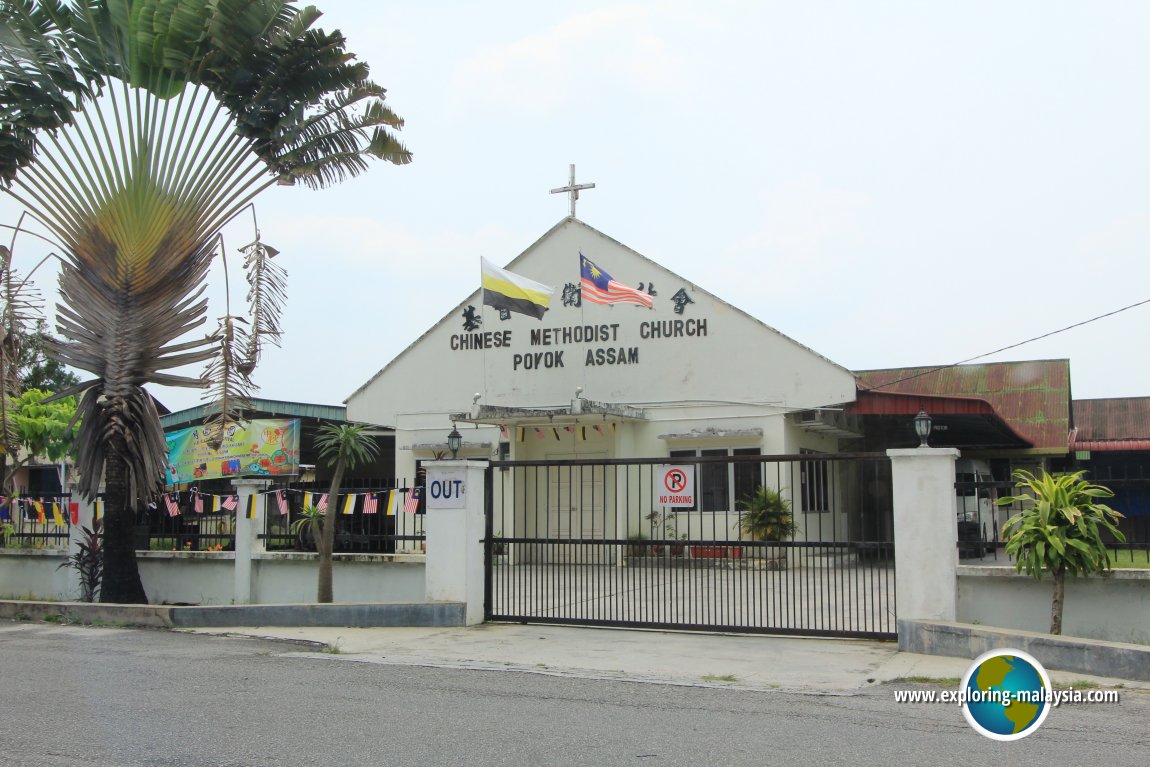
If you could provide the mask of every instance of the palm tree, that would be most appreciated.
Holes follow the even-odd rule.
[[[1002,527],[1007,553],[1016,558],[1016,568],[1040,580],[1047,570],[1053,578],[1050,634],[1061,635],[1066,573],[1076,576],[1109,571],[1113,565],[1111,555],[1102,533],[1107,531],[1119,544],[1126,541],[1117,524],[1125,516],[1096,499],[1113,497],[1114,493],[1106,487],[1093,484],[1084,479],[1086,471],[1051,475],[1044,471],[1038,476],[1024,470],[1016,470],[1013,475],[1016,487],[1025,491],[1018,495],[1001,498],[996,502],[1000,505],[1023,504],[1022,511],[1010,517]]]
[[[106,500],[104,601],[146,602],[136,566],[132,536],[133,509],[161,490],[166,447],[155,405],[143,387],[147,383],[204,388],[205,379],[166,372],[219,355],[221,361],[211,369],[219,398],[215,419],[237,418],[263,334],[274,340],[266,315],[247,332],[228,308],[216,333],[188,339],[206,320],[205,280],[212,258],[222,249],[220,231],[262,191],[276,182],[322,188],[364,171],[371,156],[402,165],[412,156],[392,135],[403,122],[384,105],[384,89],[368,79],[368,67],[346,51],[342,34],[313,28],[320,12],[275,0],[0,0],[0,184],[47,230],[62,258],[55,358],[95,377],[59,394],[81,394],[77,465],[84,497],[95,498],[103,476]],[[274,306],[276,295],[257,285],[254,301],[265,310]],[[258,234],[248,253],[265,260],[275,253],[260,243]]]
[[[317,602],[328,603],[333,601],[332,557],[338,513],[338,496],[345,471],[363,463],[373,461],[379,456],[379,447],[366,424],[326,424],[319,429],[315,442],[320,454],[334,469],[328,496],[327,508],[321,527],[321,534],[316,540],[319,557],[319,566],[317,588]]]

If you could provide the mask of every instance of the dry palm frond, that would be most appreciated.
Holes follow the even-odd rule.
[[[240,421],[244,410],[251,408],[250,400],[255,388],[250,379],[239,367],[249,342],[249,332],[240,324],[246,322],[242,318],[226,316],[220,319],[220,325],[215,337],[217,352],[204,375],[209,389],[205,396],[208,403],[205,407],[205,430],[208,435],[208,444],[214,449],[219,450],[230,428]]]
[[[20,341],[41,316],[42,303],[36,290],[27,280],[22,280],[12,265],[12,250],[0,245],[0,446],[9,455],[14,455],[20,444],[19,434],[12,416],[15,406],[14,402],[20,393]]]
[[[281,319],[283,307],[286,302],[286,285],[287,271],[271,260],[280,251],[261,242],[257,231],[257,240],[239,249],[245,255],[244,266],[249,286],[247,297],[252,326],[244,359],[240,363],[240,370],[249,377],[257,365],[264,339],[279,347],[282,333]]]

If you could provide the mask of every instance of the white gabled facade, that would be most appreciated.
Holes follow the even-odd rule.
[[[549,309],[542,321],[516,314],[502,321],[495,310],[483,307],[478,289],[347,399],[347,418],[396,428],[396,469],[398,477],[414,477],[415,462],[443,450],[455,415],[466,413],[473,418],[458,424],[465,440],[461,457],[497,457],[500,443],[509,443],[510,458],[523,459],[582,457],[660,457],[677,450],[758,448],[763,454],[796,453],[801,449],[835,452],[837,439],[798,427],[789,412],[837,406],[855,400],[855,380],[852,373],[577,219],[567,217],[507,265],[508,270],[557,288]],[[570,293],[578,285],[580,252],[625,285],[655,289],[653,310],[629,304],[576,306]],[[482,321],[477,328],[464,328],[469,306]]]

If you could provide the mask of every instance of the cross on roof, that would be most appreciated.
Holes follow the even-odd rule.
[[[570,197],[570,216],[574,218],[576,214],[576,202],[578,199],[580,190],[596,188],[594,183],[584,184],[575,184],[575,164],[569,166],[569,182],[567,186],[551,189],[549,193],[568,193]]]

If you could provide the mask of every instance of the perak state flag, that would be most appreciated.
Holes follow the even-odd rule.
[[[554,288],[500,268],[481,257],[481,280],[483,296],[483,304],[494,308],[518,313],[541,319],[548,309],[551,298],[555,292]]]
[[[598,304],[631,303],[653,308],[653,298],[648,294],[615,281],[610,275],[580,252],[581,297],[586,301]]]

